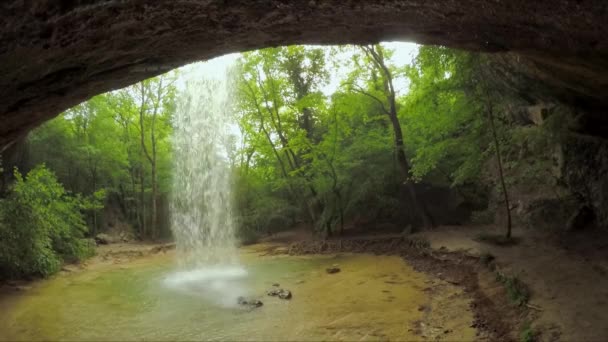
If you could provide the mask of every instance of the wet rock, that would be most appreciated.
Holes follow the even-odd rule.
[[[263,306],[263,302],[262,302],[259,300],[256,299],[248,301],[248,305],[252,307],[259,307]]]
[[[280,289],[271,289],[266,292],[266,294],[269,296],[278,296]]]
[[[292,294],[291,291],[285,289],[275,288],[267,291],[267,295],[270,296],[276,296],[280,298],[280,299],[284,299],[287,300],[292,298]]]
[[[334,274],[339,272],[342,270],[337,266],[339,265],[335,264],[331,267],[326,269],[326,272],[329,274]]]
[[[278,283],[273,283],[272,286],[274,287],[278,287],[281,285]]]
[[[291,291],[287,290],[281,290],[278,295],[279,298],[281,299],[288,300],[292,298],[292,294]]]
[[[263,302],[259,301],[261,300],[253,299],[247,299],[244,297],[240,296],[237,298],[237,302],[239,305],[252,307],[255,308],[263,306]]]

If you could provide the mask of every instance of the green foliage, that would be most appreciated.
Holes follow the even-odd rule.
[[[328,235],[341,230],[346,220],[351,219],[366,211],[372,216],[380,212],[399,212],[399,203],[394,190],[397,182],[392,135],[387,123],[386,115],[380,111],[377,102],[362,93],[353,91],[348,82],[363,83],[372,93],[379,85],[369,80],[370,73],[353,71],[344,85],[333,94],[323,94],[320,89],[328,79],[330,65],[336,65],[335,50],[315,47],[283,47],[244,53],[239,62],[238,75],[238,118],[243,144],[235,149],[233,163],[237,180],[235,189],[243,235],[265,234],[288,228],[299,222],[305,222],[319,233]],[[356,60],[365,58],[355,55]]]
[[[0,214],[0,271],[3,276],[15,277],[32,276],[47,276],[59,270],[62,260],[73,261],[81,260],[93,254],[92,244],[83,238],[87,229],[80,211],[82,207],[82,201],[77,197],[69,196],[53,174],[42,165],[31,170],[25,178],[16,170],[14,174],[16,181],[8,197],[1,200],[2,208]]]
[[[401,65],[392,59],[394,52],[380,44],[375,46],[334,48],[306,46],[279,47],[243,53],[234,72],[236,96],[234,100],[239,133],[234,136],[227,157],[234,179],[234,200],[242,238],[248,241],[303,223],[326,235],[340,231],[348,222],[385,220],[393,222],[410,213],[403,187],[404,181],[454,187],[469,203],[482,203],[474,209],[485,209],[491,191],[497,199],[502,191],[494,171],[498,152],[502,154],[507,186],[558,184],[552,173],[553,162],[549,150],[562,141],[577,120],[556,108],[548,108],[542,126],[520,125],[524,103],[518,102],[497,83],[483,55],[434,46],[421,46],[412,65]],[[28,168],[44,162],[69,192],[82,194],[77,200],[92,234],[104,228],[102,206],[109,205],[135,228],[135,235],[144,238],[158,238],[163,232],[157,221],[162,214],[157,206],[170,190],[172,116],[176,108],[176,73],[168,73],[122,89],[97,96],[75,107],[36,130],[29,137]],[[484,223],[492,223],[494,212],[487,210],[477,212],[472,219]],[[488,112],[494,113],[499,149],[495,149],[488,119]],[[391,92],[391,81],[407,83],[407,92]],[[340,73],[339,86],[329,94],[326,87],[336,80],[329,77]],[[396,156],[402,149],[409,164],[406,168]],[[403,137],[403,146],[398,145],[399,128]]]
[[[496,278],[498,282],[502,283],[505,288],[506,289],[510,299],[513,303],[519,306],[525,305],[529,300],[530,296],[530,292],[528,288],[518,277],[514,276],[508,276],[503,274],[499,272],[496,272]]]
[[[538,339],[536,338],[536,334],[531,325],[528,321],[524,325],[522,330],[520,334],[520,341],[523,342],[534,342]]]
[[[149,79],[129,87],[93,97],[88,101],[74,107],[32,132],[28,139],[29,152],[27,158],[29,168],[42,163],[55,172],[59,181],[72,193],[82,194],[87,223],[94,234],[102,228],[100,222],[101,210],[106,202],[116,207],[114,212],[120,212],[123,220],[138,228],[137,235],[146,238],[161,234],[159,226],[144,229],[144,225],[153,223],[151,203],[169,192],[170,182],[171,156],[170,136],[172,132],[171,117],[175,109],[176,88],[174,84],[177,75],[174,72]]]
[[[480,99],[470,95],[476,90],[476,85],[472,84],[474,59],[471,54],[441,47],[426,46],[421,48],[413,65],[407,67],[405,72],[410,81],[410,92],[403,98],[404,105],[400,111],[408,133],[406,143],[414,153],[412,160],[413,166],[412,175],[418,180],[435,172],[441,173],[455,186],[478,180],[484,159],[485,124],[481,114],[482,106]]]

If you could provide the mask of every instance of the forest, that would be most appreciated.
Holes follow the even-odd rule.
[[[522,205],[521,198],[563,203],[572,195],[559,180],[559,147],[577,122],[573,116],[554,107],[532,109],[517,92],[503,83],[504,76],[488,66],[487,55],[433,46],[418,46],[411,63],[394,59],[394,50],[383,44],[356,46],[287,46],[240,53],[231,74],[234,85],[229,121],[235,125],[227,157],[232,176],[235,212],[240,242],[251,243],[262,237],[301,226],[323,239],[355,232],[412,232],[441,225],[484,224],[495,222],[504,227],[504,238],[510,238],[513,222],[532,223],[536,214]],[[121,89],[98,95],[70,109],[30,133],[2,154],[0,189],[0,277],[45,277],[60,270],[62,263],[83,260],[94,253],[95,238],[102,232],[125,240],[152,241],[170,240],[168,201],[172,182],[172,119],[176,110],[182,70],[178,69]]]

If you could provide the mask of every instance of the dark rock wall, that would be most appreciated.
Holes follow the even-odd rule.
[[[572,217],[571,228],[574,229],[585,228],[580,225],[591,223],[603,228],[608,228],[608,140],[585,136],[572,136],[566,142],[563,148],[564,152],[564,179],[573,194],[580,200],[579,208],[583,217]],[[591,216],[584,213],[589,209],[593,212]],[[591,220],[595,222],[587,222]]]
[[[506,1],[470,0],[199,0],[77,0],[63,1],[41,0],[4,0],[0,5],[0,150],[34,127],[72,106],[96,94],[128,85],[192,61],[214,57],[225,53],[278,45],[309,43],[326,44],[375,42],[379,40],[406,40],[488,52],[511,52],[512,62],[527,65],[522,71],[556,96],[591,107],[595,111],[607,107],[608,73],[608,51],[607,0],[566,1],[544,0],[512,0]]]

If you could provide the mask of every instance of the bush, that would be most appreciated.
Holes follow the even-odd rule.
[[[520,341],[523,342],[533,342],[537,340],[535,331],[534,331],[529,322],[528,322],[526,323],[525,323],[522,330],[520,334]]]
[[[83,202],[79,197],[69,196],[53,174],[42,165],[31,170],[25,179],[16,169],[14,174],[16,181],[9,194],[8,198],[2,200],[0,208],[0,275],[6,277],[18,277],[47,276],[58,271],[62,261],[79,261],[93,254],[92,245],[84,239],[87,229],[81,213]]]
[[[496,274],[496,278],[506,289],[510,299],[514,303],[519,306],[525,305],[529,301],[530,297],[530,291],[526,284],[521,281],[520,279],[515,276],[508,276],[498,272]]]

